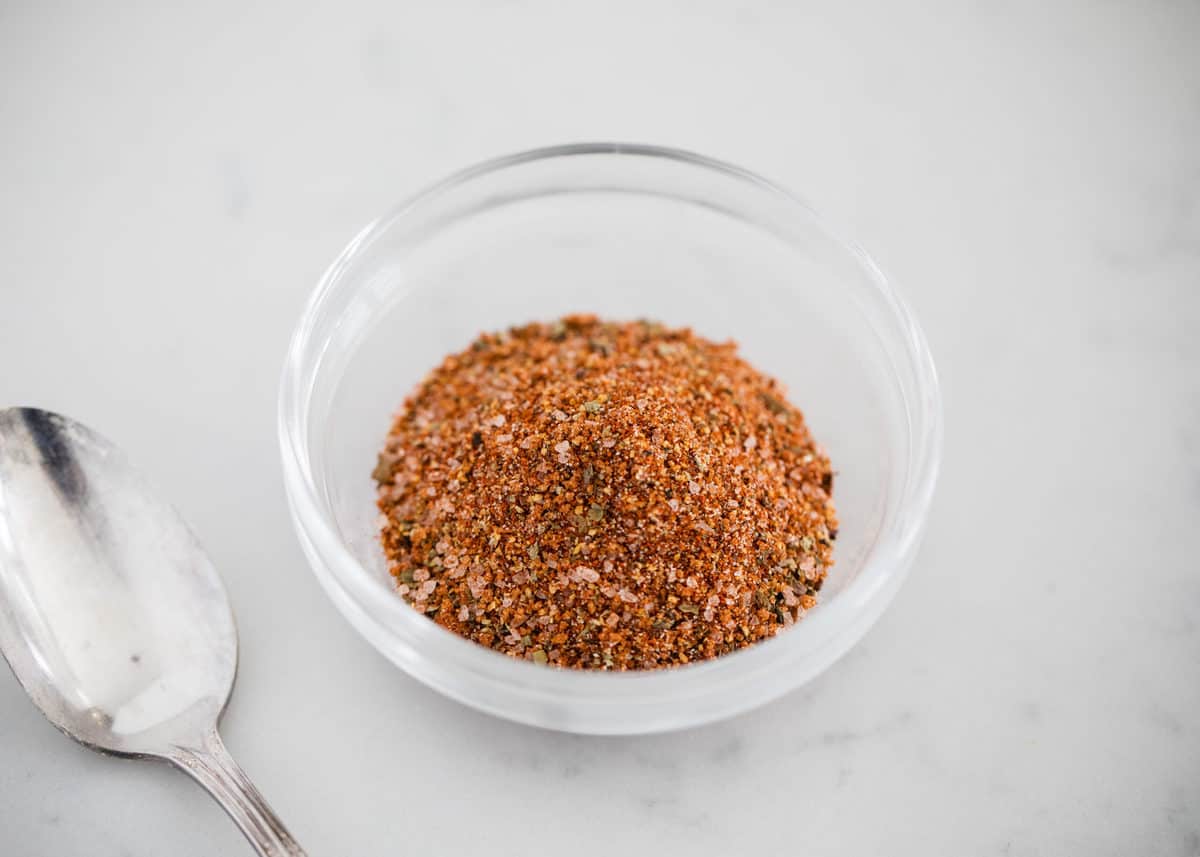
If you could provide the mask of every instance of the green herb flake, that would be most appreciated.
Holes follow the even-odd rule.
[[[785,414],[787,411],[787,405],[780,399],[768,392],[760,392],[760,397],[765,407],[772,413],[776,415]]]
[[[385,454],[381,454],[378,459],[377,464],[372,472],[371,476],[377,483],[384,484],[392,481],[395,472],[396,462],[391,456]]]

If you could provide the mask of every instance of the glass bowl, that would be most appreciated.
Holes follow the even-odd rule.
[[[468,705],[515,721],[577,733],[644,733],[693,726],[753,708],[812,679],[848,650],[874,623],[907,575],[925,522],[940,458],[941,408],[934,367],[921,331],[892,286],[868,256],[787,191],[743,169],[686,152],[627,144],[586,144],[544,149],[498,159],[460,172],[411,199],[361,232],[327,271],[303,313],[286,359],[279,400],[279,430],[286,490],[299,539],[323,589],[355,628],[393,662],[420,681]],[[377,513],[371,472],[394,413],[408,393],[445,354],[465,348],[478,332],[580,312],[616,319],[652,318],[717,340],[736,339],[749,362],[782,381],[836,467],[835,500],[841,520],[835,562],[817,605],[798,624],[773,638],[719,659],[666,670],[616,673],[563,670],[509,658],[451,633],[410,608],[396,593],[377,540]]]

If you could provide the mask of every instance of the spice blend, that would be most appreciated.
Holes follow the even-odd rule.
[[[811,609],[830,565],[837,528],[830,461],[778,384],[737,357],[735,343],[717,343],[651,322],[612,323],[576,315],[552,324],[533,324],[479,337],[466,351],[446,357],[403,405],[375,467],[383,546],[401,595],[413,606],[456,634],[516,657],[573,668],[650,669],[716,657],[773,635]]]

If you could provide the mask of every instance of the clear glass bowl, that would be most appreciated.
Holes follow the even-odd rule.
[[[288,354],[280,392],[279,429],[286,489],[298,536],[321,585],[355,628],[394,663],[428,685],[468,705],[524,723],[579,733],[642,733],[687,727],[748,710],[811,680],[860,639],[894,595],[912,563],[929,507],[940,456],[941,408],[934,367],[918,324],[874,263],[794,196],[745,170],[689,153],[638,145],[588,144],[544,149],[491,161],[443,180],[365,229],[330,267],[303,313]],[[477,332],[586,311],[613,319],[653,318],[719,340],[735,338],[752,364],[782,380],[834,462],[840,526],[833,567],[818,604],[799,624],[768,641],[715,660],[670,670],[612,673],[561,670],[509,658],[452,634],[410,608],[395,592],[379,547],[372,468],[395,411],[409,392],[445,354],[466,347]]]

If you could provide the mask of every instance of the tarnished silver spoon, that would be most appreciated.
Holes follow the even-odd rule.
[[[58,729],[91,748],[120,756],[169,760],[206,788],[234,820],[261,856],[302,857],[304,853],[223,746],[215,727],[231,692],[237,665],[237,635],[226,592],[210,561],[182,518],[148,486],[115,446],[85,426],[56,414],[30,408],[0,410],[0,650],[32,700]]]

